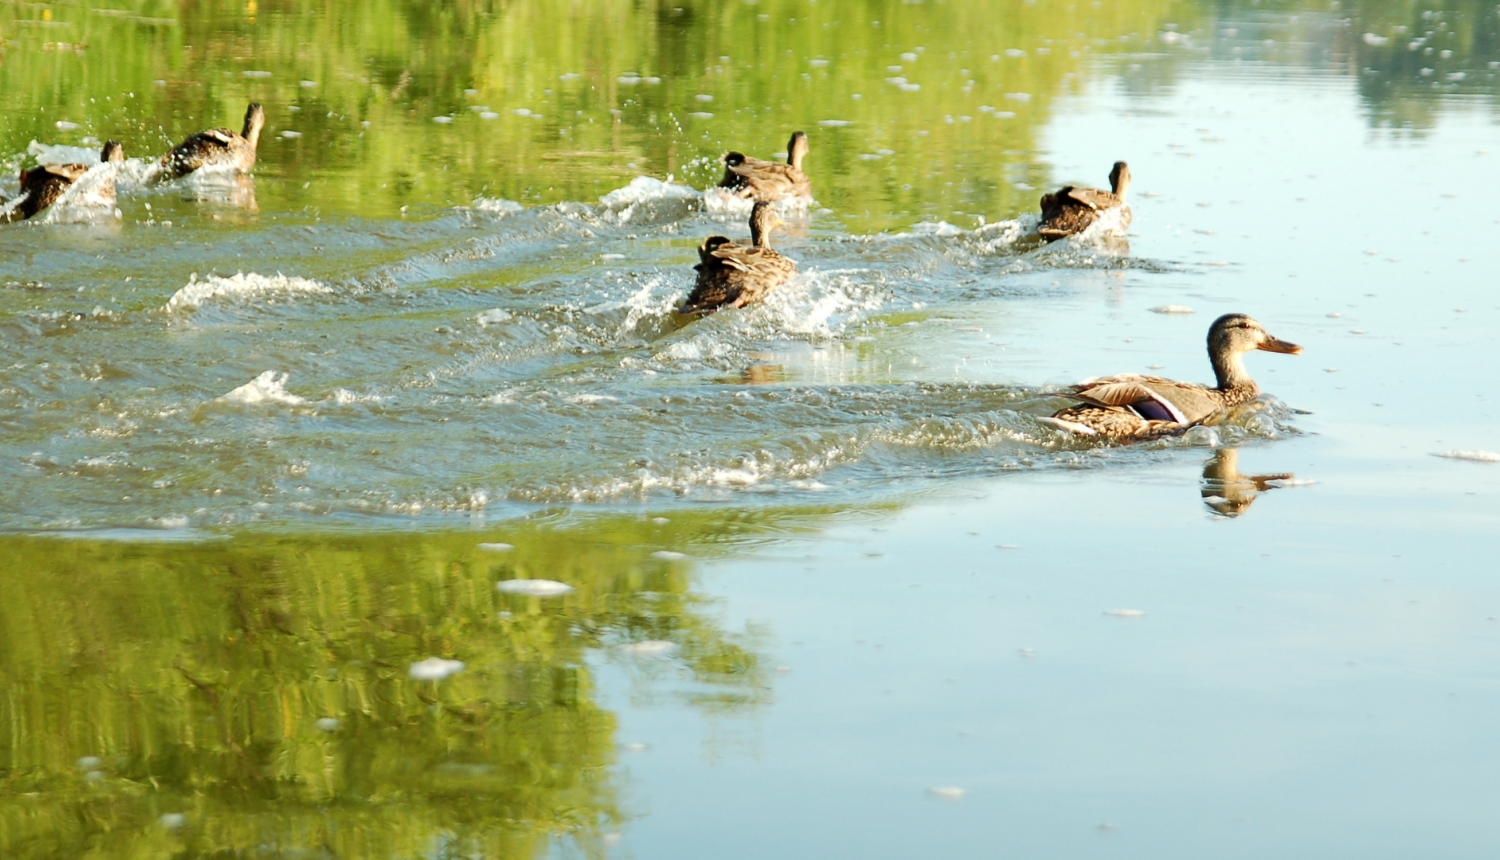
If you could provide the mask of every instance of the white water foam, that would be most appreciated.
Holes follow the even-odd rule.
[[[665,181],[639,175],[627,185],[609,192],[600,198],[599,215],[621,222],[630,221],[638,216],[647,217],[658,215],[679,218],[702,207],[702,194],[689,186],[672,182],[670,177]]]
[[[492,214],[507,214],[525,211],[526,207],[516,201],[500,198],[487,198],[481,197],[475,199],[472,204],[473,209]]]
[[[171,313],[186,309],[195,311],[211,299],[223,298],[242,301],[266,294],[283,293],[331,293],[333,288],[318,281],[281,275],[269,276],[242,272],[228,278],[211,275],[200,281],[195,274],[190,277],[190,282],[175,293],[162,308],[163,312]]]
[[[119,165],[100,163],[97,154],[86,173],[70,184],[53,204],[36,220],[40,223],[88,223],[118,217],[114,187]]]
[[[251,405],[275,404],[288,405],[298,405],[306,402],[304,398],[290,393],[284,388],[289,375],[272,370],[267,370],[250,382],[238,387],[216,399],[217,402]]]
[[[34,139],[28,145],[27,154],[34,157],[37,165],[58,164],[81,164],[91,166],[100,163],[101,148],[76,146],[59,144],[44,144]]]

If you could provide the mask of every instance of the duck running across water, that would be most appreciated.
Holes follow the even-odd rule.
[[[1232,313],[1217,318],[1208,332],[1208,353],[1217,379],[1214,387],[1137,374],[1124,374],[1087,380],[1064,395],[1081,403],[1057,412],[1041,421],[1077,434],[1130,441],[1178,433],[1213,418],[1220,411],[1255,399],[1261,391],[1244,367],[1241,357],[1252,350],[1299,355],[1303,347],[1273,337],[1254,319],[1244,314]]]
[[[723,236],[718,235],[707,238],[699,249],[700,261],[694,268],[698,273],[694,289],[677,311],[681,314],[703,314],[725,307],[741,307],[761,300],[773,289],[793,277],[797,270],[796,263],[770,248],[768,243],[771,230],[782,223],[771,203],[762,200],[755,203],[750,218],[751,246],[742,246]]]
[[[786,164],[761,160],[736,151],[727,152],[724,156],[725,174],[718,187],[733,189],[738,196],[760,200],[774,201],[794,197],[811,196],[810,181],[802,169],[802,160],[810,150],[807,135],[797,130],[788,142],[788,160]]]
[[[177,178],[205,167],[227,164],[246,174],[254,167],[259,135],[265,123],[265,114],[261,104],[252,102],[247,108],[242,133],[236,133],[226,128],[209,129],[192,135],[164,155],[158,164],[155,179],[161,181]]]
[[[44,165],[20,172],[20,190],[25,196],[7,215],[7,221],[30,219],[57,202],[69,188],[91,169],[91,165],[73,163]],[[125,161],[122,144],[118,141],[112,140],[105,143],[101,151],[101,163],[120,164]],[[112,203],[115,197],[115,177],[111,174],[99,181],[92,192],[100,202]]]
[[[1042,222],[1037,231],[1048,243],[1082,232],[1095,222],[1103,212],[1113,209],[1120,209],[1120,230],[1130,226],[1131,212],[1126,202],[1126,193],[1131,180],[1131,175],[1126,161],[1116,161],[1109,175],[1111,189],[1108,193],[1099,189],[1071,186],[1066,186],[1053,193],[1044,195],[1040,202]]]

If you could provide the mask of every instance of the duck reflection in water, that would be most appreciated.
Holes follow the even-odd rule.
[[[216,172],[200,172],[192,175],[182,184],[184,201],[211,204],[251,212],[258,211],[255,180],[252,175],[240,173]]]
[[[1204,465],[1200,492],[1206,506],[1216,514],[1226,518],[1238,517],[1246,511],[1260,494],[1278,486],[1275,482],[1290,480],[1295,476],[1289,473],[1262,475],[1245,475],[1240,473],[1237,465],[1238,451],[1234,448],[1220,448]]]

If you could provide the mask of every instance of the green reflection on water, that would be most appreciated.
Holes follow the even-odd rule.
[[[203,126],[238,126],[248,100],[265,102],[269,119],[257,171],[261,209],[394,215],[402,206],[467,204],[481,195],[527,201],[591,200],[638,174],[667,174],[703,186],[722,171],[716,159],[727,146],[771,157],[796,127],[813,134],[810,169],[820,201],[855,218],[874,212],[876,230],[892,212],[1014,212],[1032,209],[1036,192],[1011,183],[1044,184],[1046,171],[1035,164],[1034,139],[1057,95],[1075,82],[1088,57],[1152,41],[1167,0],[1057,6],[1018,0],[927,4],[847,2],[609,2],[534,2],[453,4],[127,3],[108,11],[77,4],[0,6],[0,30],[11,43],[0,72],[0,153],[22,153],[30,140],[77,144],[84,136],[120,138],[135,156],[155,154]]]
[[[709,602],[693,590],[692,561],[656,558],[651,550],[669,546],[706,558],[811,524],[821,512],[676,512],[668,523],[622,514],[585,522],[544,515],[493,531],[407,535],[251,535],[187,544],[9,537],[0,540],[0,554],[12,560],[0,614],[0,857],[114,857],[251,853],[268,844],[285,856],[528,856],[563,838],[596,855],[601,837],[625,819],[615,777],[615,716],[596,702],[590,663],[611,660],[636,673],[637,685],[714,712],[755,708],[769,693],[752,631],[733,635],[719,628]],[[498,593],[497,580],[547,577],[577,586],[567,595],[547,599]],[[463,661],[467,668],[443,681],[413,681],[408,667],[430,655]],[[676,644],[669,653],[636,657],[620,646],[654,639]],[[486,551],[476,545],[494,540],[515,544],[509,552]]]

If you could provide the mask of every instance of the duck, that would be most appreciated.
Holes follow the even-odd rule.
[[[1132,177],[1126,161],[1116,161],[1109,175],[1111,189],[1108,193],[1100,189],[1066,186],[1053,193],[1044,195],[1039,202],[1043,220],[1037,231],[1048,243],[1082,232],[1097,220],[1100,214],[1111,209],[1120,209],[1121,230],[1130,225],[1131,212],[1125,198]]]
[[[1139,374],[1123,374],[1091,379],[1072,387],[1064,396],[1080,402],[1039,420],[1078,435],[1129,441],[1175,434],[1214,418],[1220,411],[1254,400],[1261,391],[1244,367],[1242,356],[1254,350],[1300,355],[1302,347],[1270,335],[1258,321],[1243,313],[1229,313],[1215,320],[1208,333],[1208,354],[1217,379],[1214,387]]]
[[[807,135],[801,131],[793,132],[788,144],[788,160],[786,164],[771,162],[747,156],[740,152],[730,151],[724,155],[725,173],[718,187],[732,189],[740,197],[771,201],[794,197],[811,196],[810,181],[802,169],[802,160],[810,150]]]
[[[55,203],[68,189],[91,169],[91,165],[74,163],[42,165],[19,173],[20,191],[25,195],[8,215],[10,220],[23,220],[32,218]],[[110,140],[105,143],[101,151],[101,162],[119,164],[124,162],[123,146],[118,140]],[[93,192],[102,200],[111,202],[115,196],[115,182],[112,174],[99,181]]]
[[[254,167],[259,134],[265,125],[265,114],[261,103],[250,103],[247,108],[242,133],[236,133],[224,127],[202,131],[187,138],[164,155],[157,166],[156,178],[161,181],[180,177],[204,167],[229,164],[242,173],[247,173]]]
[[[761,300],[773,289],[793,277],[797,270],[796,263],[770,248],[768,241],[771,230],[782,223],[770,201],[759,200],[754,204],[750,218],[751,246],[742,246],[722,235],[709,236],[699,248],[700,262],[694,267],[698,274],[694,288],[688,297],[678,309],[678,314],[689,315],[704,314],[726,307],[741,307]]]

